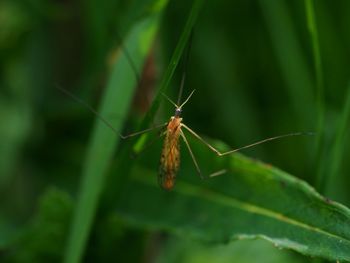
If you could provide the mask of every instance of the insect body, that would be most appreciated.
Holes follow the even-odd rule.
[[[167,125],[165,133],[165,138],[161,155],[159,172],[158,179],[160,186],[165,189],[168,190],[172,189],[174,186],[176,175],[179,169],[180,161],[180,151],[179,138],[181,134],[181,124],[182,118],[175,115],[170,120]]]
[[[165,135],[164,143],[160,160],[160,165],[158,177],[158,181],[161,187],[166,190],[170,190],[174,187],[175,183],[176,175],[179,169],[180,165],[180,146],[179,141],[181,136],[188,149],[198,173],[202,177],[199,166],[184,133],[183,134],[182,127],[183,127],[191,132],[191,131],[182,121],[181,114],[182,108],[187,102],[193,94],[195,90],[193,90],[185,101],[179,106],[170,99],[165,95],[163,94],[175,107],[175,114],[170,118],[169,122],[162,126],[166,126],[166,131],[161,135]]]

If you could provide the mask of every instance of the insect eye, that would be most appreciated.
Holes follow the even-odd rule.
[[[175,115],[178,116],[180,115],[182,111],[180,110],[182,109],[178,108],[175,110]]]

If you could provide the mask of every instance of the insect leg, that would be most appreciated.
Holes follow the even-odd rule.
[[[218,150],[208,143],[203,139],[196,133],[191,129],[183,123],[181,123],[181,126],[185,128],[187,130],[195,137],[198,139],[213,151],[218,155],[220,156],[222,155]]]
[[[188,143],[187,139],[182,131],[180,133],[188,149],[194,163],[197,171],[202,180],[204,178],[201,172],[198,164],[193,153],[189,143]],[[227,172],[227,170],[226,169],[222,169],[209,175],[209,177],[215,177],[223,174]]]
[[[96,110],[90,105],[85,101],[81,99],[69,91],[56,84],[55,87],[55,88],[59,90],[66,95],[84,106],[92,113],[96,116],[107,126],[115,133],[119,135],[120,135],[118,131]]]
[[[184,141],[187,147],[192,159],[198,173],[202,180],[203,179],[204,179],[199,167],[199,166],[194,155],[188,142],[186,137],[182,131],[180,131],[180,134]]]
[[[133,133],[127,135],[123,135],[118,132],[106,119],[91,106],[86,102],[83,100],[79,98],[69,91],[63,88],[58,85],[56,85],[55,88],[56,88],[79,103],[83,105],[94,114],[107,126],[115,133],[119,135],[122,139],[127,139],[127,138],[139,135],[153,130],[159,128],[163,127],[168,124],[167,123],[161,124],[151,128],[141,131]]]
[[[162,123],[164,124],[157,125],[154,127],[153,127],[140,131],[126,135],[123,135],[119,134],[122,139],[125,139],[146,133],[159,128],[163,127],[167,125],[167,123]]]
[[[209,177],[214,177],[219,176],[226,173],[228,171],[225,169],[221,169],[223,170],[220,170],[209,175]]]
[[[308,135],[314,135],[314,133],[312,132],[299,132],[291,133],[273,137],[268,138],[245,146],[227,151],[222,153],[207,142],[203,139],[196,133],[191,129],[189,127],[182,123],[181,125],[186,129],[194,136],[198,139],[213,151],[219,156],[223,156],[231,154],[235,152],[261,144],[266,142],[270,141],[287,137],[295,136]]]

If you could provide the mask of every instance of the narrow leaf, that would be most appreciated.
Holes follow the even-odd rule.
[[[313,56],[314,62],[314,68],[316,83],[316,96],[318,111],[316,142],[316,161],[320,163],[319,168],[316,175],[316,183],[317,189],[323,193],[325,190],[325,183],[326,179],[325,168],[323,164],[322,158],[324,158],[322,154],[323,150],[324,128],[324,118],[325,113],[324,96],[324,84],[322,70],[322,63],[320,49],[318,33],[315,14],[314,0],[306,0],[305,5],[308,29],[310,34],[310,38],[312,43]]]
[[[158,92],[153,104],[152,104],[151,108],[145,118],[143,125],[150,123],[154,115],[158,109],[160,104],[161,94],[165,92],[171,80],[177,66],[185,48],[188,41],[190,37],[191,31],[195,24],[201,8],[203,4],[203,0],[195,0],[192,5],[189,15],[184,28],[181,35],[178,43],[167,68],[162,79]]]
[[[106,171],[109,166],[111,160],[119,137],[97,118],[85,162],[76,211],[74,215],[71,232],[68,241],[65,257],[65,262],[80,262],[93,220],[100,196],[105,180]],[[136,83],[134,74],[124,53],[120,51],[120,57],[113,67],[103,99],[100,112],[102,116],[109,116],[113,114],[116,116],[126,116]],[[159,12],[155,12],[151,16],[144,19],[136,24],[125,43],[130,53],[132,53],[135,64],[139,70],[151,45],[154,36],[159,22]],[[123,118],[117,118],[109,121],[116,131],[121,130]]]

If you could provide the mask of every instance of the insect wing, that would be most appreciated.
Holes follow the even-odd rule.
[[[180,162],[180,154],[179,137],[175,136],[168,132],[167,133],[164,142],[162,153],[160,161],[160,165],[158,177],[158,181],[161,187],[166,190],[170,190],[174,187],[177,171],[178,173]]]

